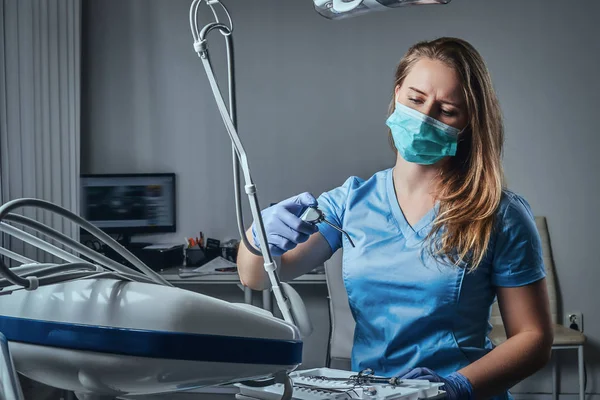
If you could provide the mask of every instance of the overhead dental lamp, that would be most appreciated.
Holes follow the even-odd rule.
[[[269,250],[256,189],[251,176],[247,157],[237,131],[232,18],[224,5],[218,0],[193,0],[190,9],[190,25],[193,36],[193,47],[201,59],[220,113],[232,143],[237,220],[242,240],[248,249],[262,258],[283,321],[263,309],[243,304],[234,304],[173,286],[102,231],[89,222],[61,207],[39,199],[21,199],[10,201],[0,207],[0,231],[61,260],[45,264],[0,246],[0,311],[0,400],[23,400],[16,372],[50,386],[75,392],[79,399],[91,400],[125,398],[129,396],[171,393],[238,382],[257,384],[268,382],[283,375],[285,399],[291,398],[291,381],[288,374],[298,368],[302,360],[302,337],[310,334],[312,329],[301,299],[289,284],[279,282],[276,264]],[[122,265],[90,249],[73,239],[43,224],[13,212],[24,207],[32,207],[52,212],[80,226],[127,260],[134,268]],[[326,18],[337,19],[407,5],[447,3],[451,0],[313,0],[315,9]],[[225,103],[210,62],[207,38],[214,31],[221,33],[227,45],[228,71],[228,108]],[[240,194],[240,167],[242,172],[260,245],[259,251],[246,240]],[[198,13],[203,2],[216,19],[200,29],[198,23]],[[9,259],[20,266],[8,268],[5,259]],[[226,20],[222,22],[218,15],[226,15]]]
[[[329,19],[341,19],[359,15],[374,11],[385,11],[394,8],[412,5],[443,4],[448,4],[451,0],[313,0],[315,8],[320,14]]]

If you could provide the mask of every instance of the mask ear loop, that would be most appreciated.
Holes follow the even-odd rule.
[[[464,134],[471,125],[471,122],[469,121],[462,130],[460,130],[457,134],[457,145],[462,141],[464,140]],[[440,168],[438,175],[439,179],[443,179],[444,175],[444,168]]]
[[[461,136],[469,127],[470,129],[471,123],[470,121],[468,122],[467,123],[463,129],[458,132],[457,137]]]

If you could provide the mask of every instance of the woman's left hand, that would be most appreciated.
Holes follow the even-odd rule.
[[[446,400],[472,400],[472,395],[473,389],[471,384],[466,377],[457,372],[451,374],[443,378],[433,371],[427,368],[415,368],[404,374],[397,377],[401,379],[418,379],[427,380],[431,382],[439,382],[445,384],[440,388],[446,392]]]

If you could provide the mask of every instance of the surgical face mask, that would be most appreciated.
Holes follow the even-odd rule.
[[[395,110],[385,123],[391,130],[395,145],[401,155],[406,161],[424,165],[430,165],[435,163],[448,156],[455,156],[457,148],[457,141],[460,130],[445,124],[400,103],[396,102],[396,106]]]

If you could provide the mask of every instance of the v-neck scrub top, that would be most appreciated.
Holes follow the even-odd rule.
[[[515,193],[505,190],[497,214],[494,231],[484,260],[474,272],[466,273],[465,269],[437,262],[428,256],[424,240],[430,230],[438,210],[437,205],[413,226],[408,223],[398,203],[394,188],[391,168],[377,173],[367,180],[351,176],[343,185],[317,197],[318,205],[329,221],[348,232],[356,247],[352,247],[345,236],[324,223],[318,225],[319,231],[330,245],[332,253],[343,247],[343,279],[348,295],[350,308],[356,322],[351,362],[353,371],[372,368],[377,375],[394,376],[407,368],[424,367],[432,369],[443,376],[459,370],[483,356],[493,348],[487,336],[491,328],[488,321],[498,286],[515,287],[530,284],[545,277],[541,242],[529,204]]]

